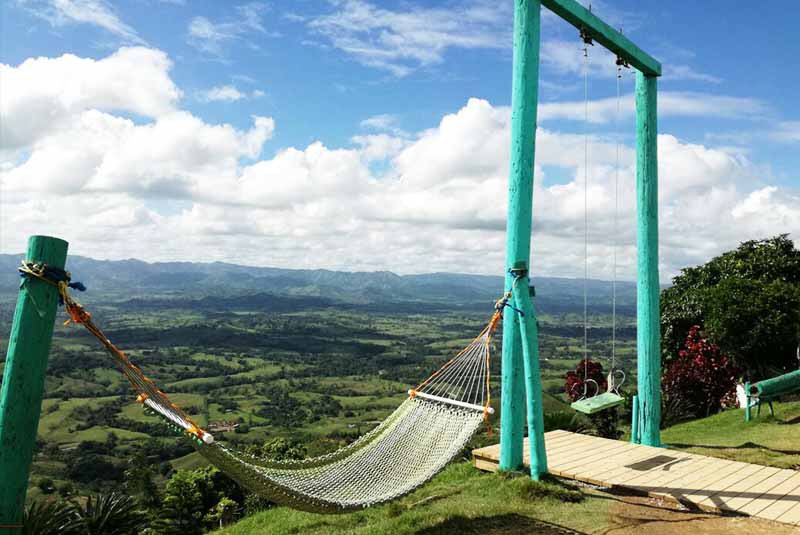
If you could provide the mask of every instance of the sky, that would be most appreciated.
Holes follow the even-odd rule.
[[[8,0],[0,6],[0,253],[21,253],[30,234],[49,234],[69,240],[71,254],[107,259],[222,261],[262,266],[412,273],[443,271],[503,274],[510,130],[513,0],[446,1],[310,0],[259,2],[168,0]],[[659,84],[659,154],[660,272],[663,281],[744,241],[800,232],[800,116],[797,106],[800,4],[793,0],[767,2],[594,0],[592,11],[625,34],[664,65]],[[634,74],[627,69],[618,74],[613,57],[599,46],[589,47],[586,61],[576,29],[546,11],[543,15],[531,265],[535,276],[584,276],[584,233],[588,231],[588,271],[591,278],[634,280],[636,267]]]

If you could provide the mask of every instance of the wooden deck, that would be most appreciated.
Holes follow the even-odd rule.
[[[800,526],[800,471],[774,468],[671,450],[594,437],[558,430],[545,434],[549,471],[553,475],[605,487],[616,487],[671,500],[708,511],[747,515]],[[497,471],[499,459],[499,445],[473,450],[473,462],[477,468],[489,471]],[[529,466],[528,443],[525,438],[524,453],[524,466]]]

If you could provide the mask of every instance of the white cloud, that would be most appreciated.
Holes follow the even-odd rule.
[[[49,131],[56,131],[72,118],[89,109],[126,112],[149,117],[156,117],[174,110],[181,96],[180,91],[168,75],[172,63],[163,52],[142,47],[124,48],[101,60],[82,58],[69,54],[54,58],[31,58],[16,67],[0,64],[0,77],[3,81],[3,89],[0,93],[0,114],[3,118],[2,135],[0,149],[20,149],[28,146]]]
[[[223,86],[216,86],[200,93],[199,97],[201,101],[209,102],[214,101],[220,101],[231,102],[240,100],[246,98],[246,95],[239,91],[235,86],[229,85],[225,85]]]
[[[251,33],[267,34],[262,22],[262,15],[267,5],[257,2],[237,6],[232,14],[224,20],[214,21],[202,16],[197,16],[191,19],[188,26],[188,43],[201,51],[216,56],[222,56],[224,47],[227,43],[243,38]]]
[[[360,121],[360,126],[365,129],[380,132],[387,132],[400,137],[405,137],[409,136],[409,133],[399,127],[399,117],[394,114],[379,114]]]
[[[695,117],[714,117],[730,119],[763,119],[770,111],[767,105],[756,99],[703,93],[689,92],[660,91],[658,95],[658,112],[661,117],[672,116]],[[539,104],[538,116],[541,121],[566,120],[583,121],[585,116],[585,101],[562,101]],[[592,100],[589,103],[589,122],[597,124],[612,123],[615,119],[617,104],[616,97]],[[635,101],[632,92],[621,96],[620,103],[621,118],[629,117],[635,114]]]
[[[197,94],[197,99],[202,102],[234,102],[247,99],[256,99],[266,97],[266,92],[256,89],[248,93],[242,91],[235,86],[231,85],[222,85],[220,86],[215,86],[207,90],[202,91]]]
[[[772,138],[783,142],[800,142],[800,121],[787,121],[779,123],[778,128],[775,132],[772,132]]]
[[[109,3],[104,0],[49,0],[45,2],[36,2],[30,6],[30,11],[36,15],[47,20],[52,26],[63,26],[69,24],[87,24],[99,27],[119,37],[127,42],[137,44],[144,44],[144,41],[133,28],[122,21]]]
[[[255,117],[247,129],[208,123],[177,107],[176,90],[142,100],[146,84],[131,83],[111,101],[105,91],[83,93],[79,103],[66,105],[60,89],[37,95],[39,109],[58,110],[60,127],[26,130],[25,98],[8,100],[6,127],[13,132],[27,131],[26,151],[0,164],[3,193],[0,214],[0,243],[4,252],[20,252],[29,233],[51,233],[70,240],[72,253],[109,258],[230,260],[261,265],[423,272],[449,270],[482,273],[502,273],[510,130],[510,110],[475,98],[431,128],[403,138],[386,131],[352,137],[352,147],[334,149],[319,141],[263,157],[260,150],[275,128],[271,118]],[[686,265],[698,263],[740,241],[785,232],[800,233],[799,194],[764,182],[756,167],[741,154],[661,135],[659,141],[661,274],[664,279]],[[540,128],[537,139],[533,250],[538,275],[582,276],[584,168],[581,136]],[[611,265],[616,147],[610,140],[593,137],[589,172],[590,276],[609,277]],[[635,156],[632,147],[622,146],[620,162],[620,273],[628,279],[635,274]],[[4,71],[12,95],[25,93],[17,84],[32,83],[25,64]],[[96,65],[126,52],[121,52],[77,70],[72,85],[92,87]],[[62,58],[34,60],[41,79],[57,79]],[[113,111],[141,108],[143,102],[157,102],[145,120],[136,122]],[[155,79],[169,79],[166,60],[151,72]],[[369,124],[392,126],[392,120],[375,120]],[[163,211],[165,202],[178,208]]]
[[[379,7],[364,0],[338,0],[333,2],[334,13],[310,19],[308,26],[332,44],[364,65],[388,71],[396,76],[406,76],[418,68],[442,62],[444,53],[451,48],[473,48],[506,49],[512,36],[509,26],[510,12],[507,6],[486,0],[475,0],[463,6],[451,6],[447,8],[431,8],[416,6],[403,6],[403,10],[395,11]]]
[[[723,81],[721,78],[705,73],[699,72],[687,65],[676,65],[668,64],[663,66],[663,77],[665,81],[682,80],[705,82],[715,84],[719,84]]]

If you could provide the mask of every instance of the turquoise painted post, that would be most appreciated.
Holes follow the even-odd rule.
[[[631,442],[635,444],[639,444],[639,413],[638,396],[634,395],[632,399],[632,414],[631,437]]]
[[[658,238],[657,119],[657,78],[637,71],[636,80],[637,153],[637,246],[638,250],[637,275],[637,343],[639,414],[639,435],[643,445],[660,446],[661,397],[660,392],[661,380],[659,302]]]
[[[520,263],[529,265],[532,212],[533,173],[538,95],[538,77],[540,34],[540,0],[515,0],[513,72],[512,80],[511,153],[510,159],[506,265],[506,289],[510,289],[514,278],[507,271]],[[520,322],[517,314],[506,313],[503,323],[502,387],[501,410],[500,455],[499,469],[504,470],[514,470],[522,466],[522,449],[525,412],[524,401],[523,360]]]
[[[0,398],[0,527],[0,534],[19,533],[19,529],[8,527],[20,524],[22,516],[39,419],[48,357],[58,302],[58,293],[55,287],[38,280],[22,279],[11,330]],[[43,236],[31,236],[28,244],[27,259],[38,263],[42,262],[62,270],[65,266],[68,243],[60,239]]]
[[[750,396],[751,390],[751,386],[749,380],[744,386],[746,395],[745,400],[746,400],[745,409],[745,421],[748,422],[751,420],[751,411],[750,402],[751,398]]]
[[[535,311],[528,288],[530,283],[527,275],[518,282],[515,294],[515,301],[517,308],[521,310],[524,315],[520,320],[524,368],[527,397],[527,416],[530,458],[530,475],[535,480],[539,480],[541,475],[546,474],[548,470],[544,434],[544,423],[540,365],[539,361],[538,328]]]

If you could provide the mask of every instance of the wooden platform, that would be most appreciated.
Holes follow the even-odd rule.
[[[588,436],[559,430],[546,433],[545,440],[550,474],[605,487],[615,487],[675,501],[707,511],[747,515],[800,526],[800,471],[774,468],[671,450]],[[477,468],[489,471],[497,471],[499,459],[499,445],[473,450],[473,462]],[[524,465],[529,466],[528,442],[525,438],[524,453]]]

